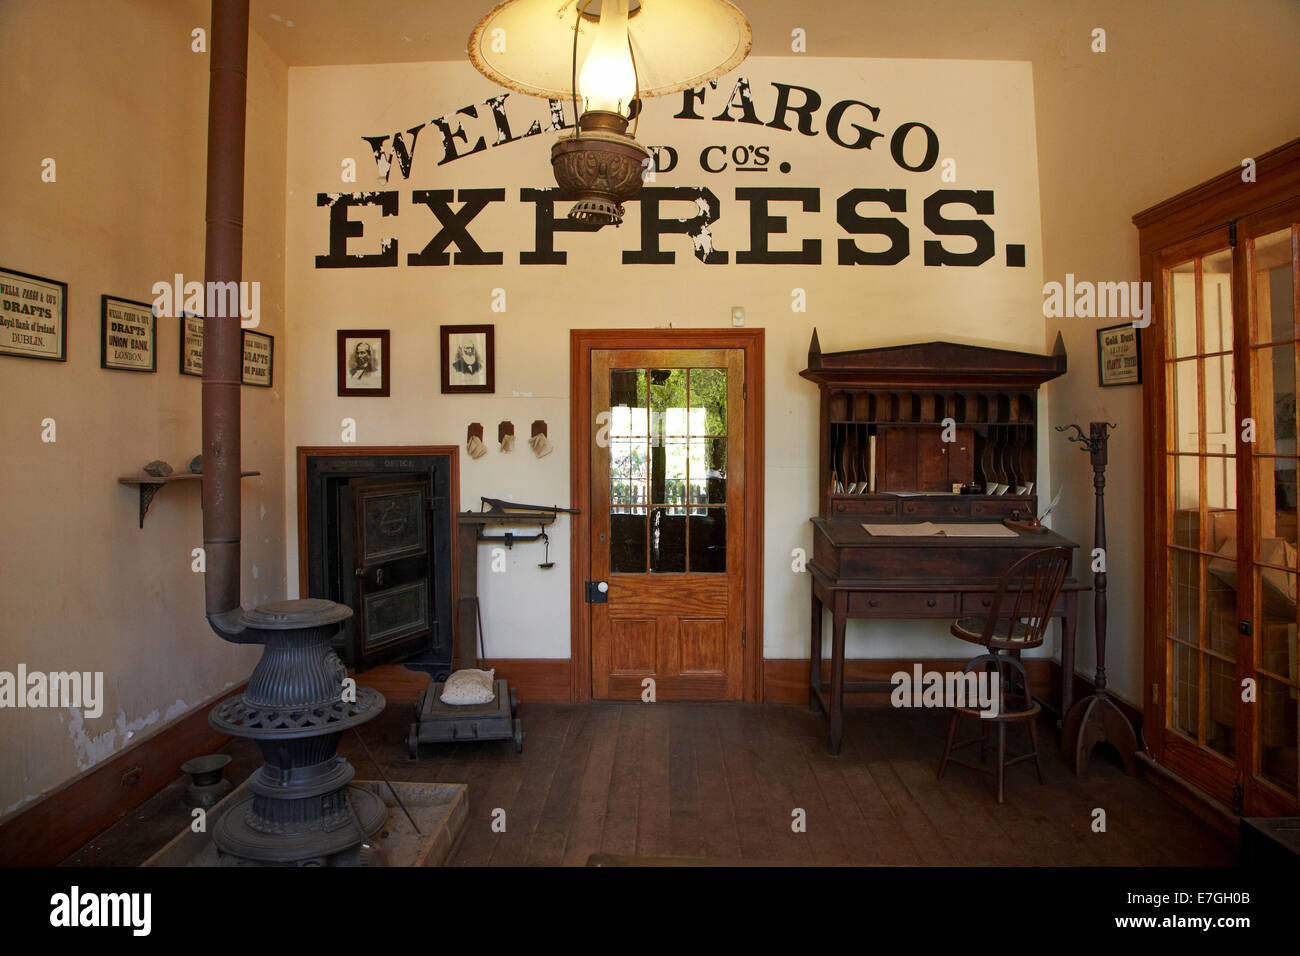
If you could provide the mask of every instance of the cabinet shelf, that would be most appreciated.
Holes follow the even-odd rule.
[[[162,486],[177,482],[202,480],[202,474],[186,473],[177,473],[164,477],[158,477],[145,474],[117,478],[119,484],[138,487],[139,497],[139,526],[142,530],[145,517],[156,495]],[[242,471],[241,478],[261,475],[260,471]]]
[[[822,354],[814,331],[806,368],[799,375],[818,384],[820,392],[819,505],[823,517],[869,515],[921,520],[930,517],[958,516],[979,519],[1032,516],[1036,512],[1037,454],[1037,401],[1039,385],[1065,372],[1066,360],[1061,340],[1050,356],[940,342]],[[988,494],[957,494],[953,488],[973,486]],[[846,492],[848,486],[873,488],[870,493]]]

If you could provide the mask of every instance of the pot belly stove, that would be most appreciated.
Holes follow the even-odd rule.
[[[260,643],[266,646],[244,693],[222,702],[210,713],[209,724],[219,732],[256,741],[266,763],[249,779],[249,793],[218,820],[212,834],[222,865],[359,865],[361,848],[387,820],[387,807],[375,793],[350,785],[355,769],[336,753],[341,734],[378,716],[386,704],[382,694],[361,685],[344,701],[345,667],[329,642],[352,613],[349,607],[322,599],[301,599],[270,603],[241,613],[242,629],[222,636],[235,643]]]

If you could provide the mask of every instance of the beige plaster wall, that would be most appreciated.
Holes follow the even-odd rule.
[[[103,671],[104,711],[98,719],[59,709],[0,709],[0,816],[12,812],[247,677],[258,651],[221,642],[203,620],[203,577],[191,571],[191,549],[202,545],[198,483],[167,487],[156,498],[143,529],[137,528],[137,494],[116,481],[157,457],[182,470],[200,449],[200,379],[179,375],[177,320],[158,319],[157,372],[148,374],[99,369],[100,293],[153,302],[152,285],[181,272],[187,279],[203,280],[208,55],[191,51],[191,29],[209,26],[209,5],[201,0],[174,3],[11,0],[0,5],[0,169],[0,265],[68,283],[68,360],[61,364],[1,356],[0,448],[0,669]],[[244,467],[263,474],[243,482],[244,601],[259,602],[284,595],[282,336],[283,322],[284,139],[287,69],[256,33],[250,48],[244,278],[261,282],[261,327],[276,337],[276,388],[243,390]],[[44,157],[56,160],[56,183],[40,181]],[[41,442],[41,420],[56,420],[56,442]]]

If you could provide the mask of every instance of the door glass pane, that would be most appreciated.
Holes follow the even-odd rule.
[[[1170,331],[1169,354],[1176,358],[1197,354],[1197,331],[1196,327],[1194,262],[1190,260],[1179,264],[1169,270],[1169,300],[1166,312],[1170,319]]]
[[[1297,793],[1297,688],[1270,678],[1261,678],[1259,684],[1259,721],[1258,734],[1261,775],[1288,792]]]
[[[1272,599],[1267,600],[1263,625],[1258,632],[1258,668],[1292,681],[1297,681],[1297,657],[1296,626],[1294,619],[1288,619],[1284,613],[1289,602],[1281,600],[1276,593]],[[1284,574],[1291,582],[1281,585],[1285,587],[1294,585],[1294,575]]]
[[[1194,739],[1198,736],[1199,693],[1197,659],[1199,652],[1171,641],[1168,646],[1171,657],[1171,726]]]
[[[1254,239],[1254,279],[1256,306],[1256,335],[1259,342],[1287,341],[1296,338],[1294,304],[1292,230],[1288,228]]]
[[[648,437],[646,405],[646,369],[611,369],[610,374],[610,398],[611,410],[608,435],[612,437]]]
[[[689,401],[691,413],[690,436],[723,436],[727,434],[727,370],[720,368],[690,370]]]
[[[1236,715],[1240,694],[1240,689],[1234,664],[1225,662],[1210,655],[1205,655],[1207,688],[1206,745],[1223,756],[1230,758],[1235,754]]]
[[[1235,454],[1237,433],[1233,426],[1235,399],[1231,356],[1212,356],[1203,360],[1204,392],[1204,421],[1206,452],[1212,454]]]
[[[1199,482],[1200,458],[1183,455],[1173,457],[1174,482],[1173,495],[1175,509],[1172,542],[1183,547],[1200,548],[1199,517],[1200,489]]]
[[[1199,556],[1185,551],[1171,551],[1170,555],[1173,592],[1173,621],[1171,637],[1188,644],[1198,645],[1200,595],[1199,572]]]
[[[690,503],[695,504],[726,504],[727,438],[691,438],[689,444]]]
[[[1172,364],[1171,379],[1173,387],[1173,420],[1170,450],[1191,453],[1199,452],[1199,429],[1198,360],[1190,359]]]
[[[687,399],[687,369],[652,369],[648,371],[650,420],[652,437],[670,436],[683,437],[687,435],[686,419]]]
[[[687,484],[687,440],[683,438],[652,438],[650,442],[650,493],[653,504],[685,504]]]
[[[686,509],[681,507],[652,507],[650,518],[650,571],[660,573],[682,573],[686,571]]]
[[[647,509],[643,507],[631,507],[613,511],[610,516],[610,573],[642,573],[646,572],[647,548]]]
[[[726,571],[726,508],[714,507],[693,512],[690,518],[690,571],[694,573],[722,573]]]
[[[645,438],[632,439],[614,438],[609,441],[610,461],[610,506],[648,504],[648,479],[647,442]]]
[[[1232,249],[1227,248],[1202,258],[1202,352],[1207,353],[1230,351],[1232,347],[1232,316],[1231,293]]]
[[[1294,344],[1289,343],[1255,350],[1255,369],[1258,403],[1256,418],[1256,454],[1296,455],[1297,451],[1296,434],[1296,356]]]

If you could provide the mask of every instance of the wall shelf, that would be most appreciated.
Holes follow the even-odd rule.
[[[166,484],[177,482],[201,480],[202,474],[186,473],[174,473],[166,477],[158,477],[147,475],[126,476],[117,478],[120,485],[137,486],[139,494],[139,526],[142,530],[145,517],[159,489]],[[242,478],[261,475],[260,471],[245,471],[240,473]]]

